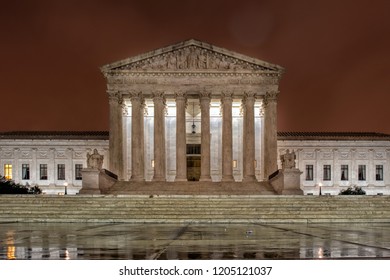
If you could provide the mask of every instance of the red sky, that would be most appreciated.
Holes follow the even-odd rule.
[[[281,83],[278,107],[278,131],[370,131],[390,133],[390,0],[272,0],[266,1],[192,0],[88,1],[84,0],[38,1],[0,1],[0,96],[1,100],[0,119],[0,131],[21,130],[108,130],[108,100],[105,90],[105,81],[99,69],[102,65],[192,38],[286,67],[286,72]]]

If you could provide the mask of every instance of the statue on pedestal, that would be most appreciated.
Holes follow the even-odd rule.
[[[87,156],[87,168],[98,169],[102,169],[103,162],[104,156],[99,154],[97,150],[98,149],[94,149],[93,153],[91,155],[88,151]]]
[[[294,151],[290,152],[289,149],[287,149],[286,154],[280,156],[280,158],[282,165],[282,169],[295,169],[296,167],[295,162],[296,156]]]

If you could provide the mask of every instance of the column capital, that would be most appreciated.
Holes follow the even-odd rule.
[[[179,90],[174,92],[174,96],[176,100],[179,99],[186,99],[187,97],[186,91],[182,90]]]
[[[279,93],[279,91],[269,91],[268,93],[267,91],[263,99],[264,104],[267,105],[272,102],[276,102],[277,101],[277,97]]]
[[[233,97],[234,92],[232,91],[222,91],[221,94],[221,100],[232,99]]]
[[[137,101],[142,103],[143,102],[143,98],[142,91],[136,90],[130,90],[129,93],[131,102],[137,102]]]
[[[163,102],[164,106],[166,101],[165,95],[163,91],[154,91],[152,95],[152,98],[154,102]]]
[[[109,96],[109,102],[112,103],[116,103],[120,104],[122,101],[122,97],[119,91],[115,91],[112,90],[108,91],[107,92]]]
[[[200,92],[199,95],[200,100],[210,100],[211,98],[211,93],[208,91],[204,90]]]
[[[244,104],[247,102],[254,102],[255,100],[256,93],[254,92],[244,92],[243,98],[242,100]]]

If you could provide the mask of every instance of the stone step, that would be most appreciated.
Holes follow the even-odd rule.
[[[0,222],[12,221],[17,222],[39,221],[54,222],[84,222],[89,221],[100,222],[183,222],[187,221],[194,222],[241,222],[245,221],[266,222],[290,222],[351,221],[355,222],[382,221],[389,222],[390,212],[390,198],[383,196],[345,197],[339,196],[335,197],[273,196],[269,197],[259,196],[218,196],[214,197],[194,196],[156,196],[152,198],[144,196],[47,196],[0,196]]]

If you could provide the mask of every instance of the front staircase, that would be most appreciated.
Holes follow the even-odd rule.
[[[201,182],[197,181],[191,182],[192,181],[184,182],[144,182],[122,181],[117,181],[107,192],[107,194],[124,195],[276,195],[275,191],[269,182]]]
[[[356,223],[383,222],[390,222],[390,196],[286,196],[264,195],[74,195],[62,196],[36,195],[0,195],[0,222],[91,222],[134,223],[320,223],[324,222],[339,223],[351,222]]]

